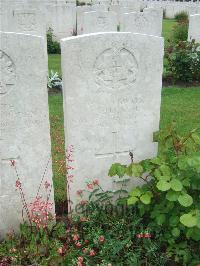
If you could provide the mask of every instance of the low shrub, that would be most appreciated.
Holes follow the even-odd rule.
[[[196,82],[200,82],[200,45],[194,42],[181,41],[177,44],[171,44],[166,50],[165,56],[167,60],[166,68],[168,73],[171,73],[172,76],[175,81],[181,81],[187,83]]]
[[[127,166],[118,164],[112,165],[109,172],[110,176],[123,176],[127,175],[133,178],[138,178],[142,180],[144,184],[140,187],[136,187],[131,191],[127,200],[128,205],[136,207],[143,224],[146,222],[146,226],[154,230],[156,235],[162,240],[162,248],[166,249],[166,255],[182,265],[197,265],[200,261],[200,247],[199,243],[200,239],[200,151],[200,137],[194,130],[183,136],[179,136],[176,132],[175,127],[169,126],[165,131],[161,131],[157,136],[162,152],[158,157],[151,159],[144,160],[139,163],[134,162]]]
[[[173,27],[172,36],[172,42],[174,43],[178,43],[180,41],[186,41],[188,37],[188,22],[183,21],[178,23]]]
[[[181,11],[183,12],[180,12],[176,14],[175,15],[175,20],[179,22],[186,21],[187,23],[188,19],[188,15],[185,11]]]
[[[52,38],[54,38],[53,31],[50,27],[47,32],[47,48],[48,54],[60,54],[61,52],[61,50],[59,42],[56,41]]]
[[[57,89],[62,90],[62,80],[59,76],[57,72],[55,72],[52,70],[51,69],[50,75],[48,77],[48,88],[51,89],[55,89],[53,88]]]

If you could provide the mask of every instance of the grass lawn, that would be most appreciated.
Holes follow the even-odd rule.
[[[61,95],[59,94],[49,95],[49,111],[50,119],[52,146],[52,154],[53,172],[53,176],[55,197],[55,201],[57,202],[65,200],[66,196],[66,191],[65,174],[65,156],[64,135],[64,128],[63,107],[63,100]]]
[[[59,73],[60,76],[61,74],[61,56],[58,54],[50,54],[49,57],[49,71],[52,70],[53,70]],[[167,41],[169,39],[171,35],[172,29],[176,23],[176,21],[172,19],[164,19],[163,22],[163,34],[162,34],[165,39],[165,45]]]
[[[49,73],[52,69],[54,72],[58,72],[61,77],[61,55],[59,54],[50,54],[48,55],[49,65]]]
[[[161,113],[160,128],[163,128],[174,120],[177,122],[178,133],[183,133],[187,132],[192,129],[196,128],[200,128],[200,87],[193,88],[189,88],[167,87],[168,88],[163,88],[162,95]],[[62,141],[64,139],[63,128],[63,117],[62,100],[62,96],[58,94],[54,95],[50,95],[49,98],[50,111],[51,127],[52,139],[53,161],[54,179],[55,193],[55,197],[56,201],[64,199],[66,194],[64,189],[65,179],[64,175],[58,171],[59,163],[57,164],[64,156],[64,147],[61,143],[61,151],[58,151],[56,148]]]
[[[176,21],[173,19],[164,19],[163,22],[163,31],[162,36],[164,37],[165,41],[165,45],[167,44],[167,40],[171,39],[172,30],[175,25],[176,25]]]

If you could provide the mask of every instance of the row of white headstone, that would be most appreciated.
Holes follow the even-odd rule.
[[[165,10],[167,17],[174,17],[174,15],[182,10],[186,10],[191,15],[200,13],[200,5],[191,3],[186,6],[184,2],[185,9],[183,9],[183,3],[163,2],[147,1],[148,3],[137,1],[99,1],[95,1],[92,5],[80,6],[76,7],[76,2],[73,0],[68,0],[67,3],[63,0],[53,0],[49,1],[45,0],[41,1],[27,0],[0,0],[0,30],[3,31],[22,32],[32,34],[45,36],[48,29],[52,27],[55,37],[59,40],[63,38],[78,34],[88,33],[109,30],[117,31],[117,29],[121,31],[126,31],[127,28],[134,32],[142,33],[155,34],[160,36],[161,23],[159,22],[160,16],[156,17],[154,12],[149,12],[154,8],[157,10]],[[136,14],[127,15],[127,13],[132,13],[135,12],[139,12]],[[140,12],[141,8],[146,12]],[[87,12],[98,12],[88,14]],[[169,11],[165,8],[169,6]],[[91,19],[96,23],[91,23]],[[100,11],[105,13],[98,14]],[[151,23],[152,27],[149,26]]]
[[[79,20],[81,27],[78,27],[78,34],[83,34],[99,32],[117,31],[126,32],[142,33],[157,36],[161,36],[162,30],[163,11],[160,9],[145,8],[143,12],[135,12],[125,13],[121,14],[119,23],[118,18],[116,13],[111,11],[103,11],[83,12],[81,17],[79,15],[80,20]]]
[[[129,152],[133,152],[135,161],[155,156],[157,151],[157,144],[153,142],[153,132],[158,130],[159,124],[163,58],[163,38],[135,33],[124,33],[112,32],[90,34],[67,38],[61,41],[62,55],[62,65],[64,104],[65,130],[66,149],[69,144],[74,145],[74,179],[68,192],[75,208],[78,199],[76,191],[85,188],[86,182],[94,178],[99,178],[102,188],[110,190],[115,188],[115,184],[108,176],[108,170],[113,162],[130,163]],[[48,97],[46,83],[47,55],[45,51],[45,38],[28,34],[0,32],[0,176],[0,234],[2,238],[9,229],[16,229],[22,220],[21,213],[22,206],[19,194],[15,187],[15,181],[19,176],[28,202],[32,201],[36,195],[38,187],[45,169],[44,181],[52,182],[51,149],[48,107]],[[12,160],[16,164],[18,176],[11,164]],[[53,190],[50,198],[53,202]]]

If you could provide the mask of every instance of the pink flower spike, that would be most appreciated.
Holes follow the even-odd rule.
[[[94,188],[92,183],[88,183],[87,186],[88,189],[93,190],[93,188]]]
[[[97,253],[93,250],[91,250],[89,254],[89,256],[95,256],[96,254]]]
[[[79,190],[75,193],[77,193],[77,195],[81,196],[83,192],[83,190]]]
[[[78,261],[82,263],[83,261],[83,257],[78,257]]]
[[[99,180],[98,179],[94,179],[93,181],[93,185],[95,185],[99,186]]]
[[[21,183],[19,179],[19,177],[16,181],[16,186],[15,184],[16,188],[21,188]]]

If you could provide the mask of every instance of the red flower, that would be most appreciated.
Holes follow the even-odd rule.
[[[79,239],[79,235],[77,234],[78,235],[74,235],[73,238],[74,241],[78,241]]]
[[[88,252],[88,251],[85,247],[82,251],[84,254]]]
[[[85,217],[80,217],[80,221],[83,222],[87,221],[89,220]]]
[[[146,238],[151,238],[152,237],[150,233],[145,233],[143,236]]]
[[[79,190],[76,192],[78,196],[82,196],[81,195],[83,192],[83,190]]]
[[[139,233],[141,234],[137,234],[136,237],[138,238],[142,238],[143,236],[143,234]]]
[[[93,188],[94,188],[92,183],[88,183],[87,186],[87,188],[93,190]]]
[[[98,179],[94,179],[93,181],[93,185],[95,185],[99,186],[99,180]]]
[[[80,248],[82,246],[80,242],[77,242],[76,245],[77,248]]]
[[[96,254],[97,253],[93,250],[91,250],[89,254],[89,256],[95,256]]]
[[[86,239],[84,242],[87,244],[89,243],[89,240]]]
[[[105,241],[105,237],[103,235],[99,237],[99,242],[102,243]]]
[[[82,263],[83,261],[83,257],[78,257],[78,261]]]
[[[77,266],[83,266],[82,262],[78,261],[77,264]]]
[[[62,256],[64,255],[65,251],[63,247],[60,247],[58,250],[58,254]]]
[[[85,205],[89,202],[86,200],[81,200],[80,204],[83,205]]]

